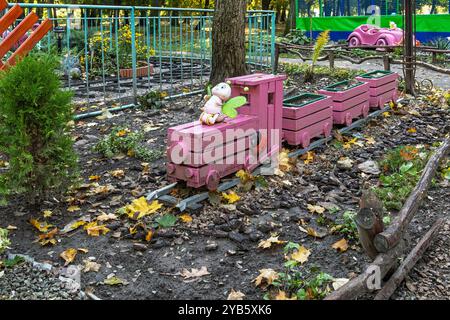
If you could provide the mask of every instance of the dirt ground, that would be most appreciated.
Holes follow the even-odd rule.
[[[312,237],[299,230],[299,220],[315,228],[325,227],[318,221],[318,215],[308,212],[308,204],[337,209],[327,210],[324,214],[329,221],[339,223],[345,210],[356,211],[362,188],[378,183],[378,176],[361,172],[356,166],[369,160],[379,161],[389,149],[402,145],[422,145],[426,148],[442,139],[449,130],[450,116],[449,111],[419,100],[404,105],[396,113],[390,112],[381,116],[363,128],[352,132],[351,138],[357,142],[346,149],[333,143],[315,150],[313,163],[305,164],[302,158],[283,177],[275,176],[267,177],[268,187],[247,192],[235,189],[241,199],[233,205],[213,205],[205,201],[202,210],[190,214],[193,219],[190,223],[178,222],[174,227],[160,230],[148,244],[142,229],[132,235],[128,229],[134,225],[127,217],[107,222],[110,233],[97,237],[88,236],[83,228],[55,237],[59,240],[55,246],[42,246],[36,242],[39,232],[29,222],[32,217],[50,223],[61,229],[71,221],[87,215],[94,217],[102,213],[113,213],[133,200],[165,185],[165,158],[150,163],[147,171],[143,161],[125,155],[108,160],[92,150],[93,146],[116,126],[121,125],[131,130],[144,132],[147,146],[154,150],[165,150],[167,127],[198,119],[200,96],[170,101],[163,110],[128,110],[114,114],[113,118],[102,120],[91,118],[76,123],[73,134],[81,170],[80,174],[85,184],[92,184],[88,177],[99,175],[98,185],[85,186],[74,193],[70,202],[49,201],[41,210],[52,210],[52,217],[44,218],[41,212],[30,212],[25,209],[22,198],[14,198],[7,207],[0,208],[0,227],[11,225],[18,228],[11,231],[11,252],[29,255],[39,261],[51,263],[54,267],[61,267],[64,263],[59,254],[69,248],[86,248],[88,253],[79,252],[72,264],[84,266],[83,260],[90,259],[102,265],[98,272],[81,273],[82,289],[91,291],[101,299],[226,299],[232,289],[241,291],[247,299],[262,299],[265,293],[252,282],[262,269],[271,268],[281,272],[285,261],[281,245],[268,249],[257,248],[259,241],[270,237],[270,233],[278,233],[279,239],[300,243],[311,251],[308,261],[303,265],[305,269],[314,266],[336,278],[350,278],[363,271],[368,260],[357,242],[349,240],[350,248],[341,253],[331,247],[333,243],[343,238],[342,234],[329,234],[321,239]],[[430,192],[429,201],[412,222],[410,230],[414,240],[425,232],[438,216],[448,215],[448,200],[449,186],[439,181]],[[209,274],[201,277],[186,279],[181,275],[182,269],[206,267]],[[351,168],[339,168],[336,163],[340,157],[347,157],[355,162]],[[122,285],[107,285],[102,282],[113,275],[125,281]],[[122,177],[114,177],[110,172],[120,169],[126,174]],[[179,188],[178,194],[192,194],[197,191]],[[448,297],[448,292],[436,291],[435,297]],[[422,263],[409,281],[416,281]],[[305,91],[304,84],[297,83],[297,91]],[[69,213],[70,206],[76,206],[80,209]],[[324,79],[320,86],[333,80]],[[151,225],[152,217],[144,222]],[[411,133],[409,128],[415,128],[417,132]],[[406,293],[401,293],[398,298],[405,297]]]

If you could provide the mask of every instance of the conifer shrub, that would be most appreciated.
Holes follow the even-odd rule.
[[[8,70],[0,72],[0,155],[6,158],[9,163],[9,167],[0,172],[0,199],[4,205],[9,197],[20,194],[24,195],[27,204],[38,206],[50,196],[59,196],[67,190],[76,175],[77,158],[73,148],[73,142],[69,133],[70,128],[69,123],[72,119],[71,92],[62,90],[59,78],[55,72],[60,65],[58,59],[52,55],[34,54],[26,57]]]

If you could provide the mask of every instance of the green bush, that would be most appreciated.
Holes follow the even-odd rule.
[[[69,134],[69,127],[68,123],[72,120],[71,93],[60,89],[60,82],[55,70],[60,67],[59,62],[54,56],[39,54],[27,56],[8,71],[0,73],[0,153],[6,155],[10,165],[8,170],[0,176],[0,196],[4,204],[8,196],[16,194],[24,194],[28,204],[40,205],[49,195],[58,196],[65,192],[76,174],[77,157],[73,150],[73,142]]]
[[[100,153],[109,159],[119,154],[126,154],[129,156],[133,156],[147,162],[152,162],[162,157],[165,151],[161,150],[152,150],[143,145],[144,139],[144,135],[140,133],[132,132],[126,128],[120,127],[115,127],[107,136],[97,143],[93,150]]]

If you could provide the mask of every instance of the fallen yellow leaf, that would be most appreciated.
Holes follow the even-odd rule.
[[[331,245],[333,246],[331,247],[341,252],[345,252],[348,248],[348,243],[346,239],[344,238]]]
[[[65,260],[65,264],[64,265],[66,266],[72,262],[73,262],[77,254],[77,249],[73,248],[70,248],[64,251],[60,254],[60,257]]]
[[[307,207],[310,212],[313,213],[321,214],[324,213],[325,209],[326,208],[316,205],[308,204]]]
[[[38,240],[41,245],[44,246],[48,244],[56,245],[56,239],[53,237],[57,234],[58,230],[59,229],[55,228],[54,229],[47,233],[44,233],[38,236]]]
[[[240,200],[240,196],[235,193],[234,191],[230,191],[228,194],[224,192],[223,191],[222,196],[226,201],[227,199],[228,204],[232,204]]]
[[[146,241],[149,242],[150,242],[152,238],[154,233],[152,232],[154,231],[149,230],[146,235],[145,238]]]
[[[232,288],[230,293],[229,294],[227,298],[227,300],[243,300],[243,299],[245,296],[246,295],[239,291],[236,291]]]
[[[99,181],[101,178],[101,176],[97,175],[92,175],[90,176],[89,177],[89,181]]]
[[[97,216],[96,220],[100,222],[102,222],[112,220],[116,220],[117,218],[118,217],[114,214],[110,213],[111,214],[102,213],[101,215]]]
[[[254,281],[256,286],[266,287],[272,284],[274,280],[275,282],[279,277],[278,273],[274,270],[269,268],[266,269],[261,269],[259,270],[260,274],[253,280]]]
[[[406,131],[409,133],[415,133],[418,131],[414,128],[410,128]]]
[[[48,232],[48,230],[54,225],[49,224],[46,222],[39,222],[39,221],[35,219],[31,219],[30,222],[33,226],[41,232]]]
[[[309,250],[303,246],[299,246],[301,247],[290,255],[289,259],[292,260],[299,262],[301,264],[302,264],[307,261],[310,254],[311,254],[310,250]]]
[[[179,217],[182,222],[187,223],[191,223],[193,219],[190,215],[185,213],[186,214],[181,214]]]
[[[305,159],[304,160],[305,165],[306,164],[309,164],[313,162],[314,160],[315,155],[313,151],[309,151],[303,156],[305,157],[301,159]]]
[[[110,231],[105,225],[98,225],[96,220],[85,225],[84,228],[87,232],[88,235],[92,236],[96,236],[96,237],[100,235],[100,233],[104,235]]]
[[[259,249],[260,248],[266,249],[271,247],[273,243],[274,244],[283,244],[287,242],[285,241],[280,240],[279,241],[278,236],[271,236],[271,237],[265,240],[260,241],[260,242],[258,245]]]
[[[127,214],[129,218],[135,219],[139,219],[147,215],[153,214],[154,213],[158,211],[162,206],[157,200],[153,201],[149,205],[145,197],[141,197],[141,198],[133,200],[131,204],[125,206],[125,211]]]
[[[44,218],[48,218],[52,216],[53,212],[52,214],[52,211],[48,210],[44,210],[46,211],[43,211],[43,214]]]
[[[124,177],[125,175],[124,170],[117,169],[119,170],[115,170],[110,172],[113,177],[120,179]]]
[[[291,298],[288,297],[284,291],[280,290],[279,290],[277,295],[275,296],[275,300],[297,300],[297,297],[296,296],[292,296]]]
[[[386,119],[387,118],[391,116],[390,112],[383,112],[382,116],[383,115]]]
[[[70,206],[69,206],[67,210],[69,212],[73,212],[78,211],[81,209],[77,206],[74,205]]]

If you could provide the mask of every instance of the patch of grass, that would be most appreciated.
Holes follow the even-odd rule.
[[[420,178],[421,172],[426,164],[429,154],[425,149],[412,146],[401,146],[388,152],[384,159],[379,163],[384,173],[380,175],[379,182],[379,186],[374,188],[374,190],[378,196],[383,202],[387,210],[400,210],[404,202]]]
[[[162,157],[165,151],[161,150],[151,150],[143,145],[144,135],[136,132],[132,132],[126,128],[120,127],[115,127],[111,132],[94,147],[94,151],[101,153],[107,158],[111,158],[122,153],[132,156],[147,162],[152,162]]]
[[[3,261],[2,261],[1,265],[5,267],[6,268],[12,268],[17,265],[22,263],[25,262],[24,258],[19,256],[16,256],[12,259],[7,259]]]
[[[364,73],[364,71],[356,70],[345,68],[337,68],[331,69],[325,66],[315,66],[314,71],[314,75],[317,77],[328,77],[334,80],[339,81],[350,79]],[[295,75],[299,76],[303,76],[307,73],[310,66],[304,63],[302,64],[296,64],[287,63],[283,64],[284,70],[290,77]]]

